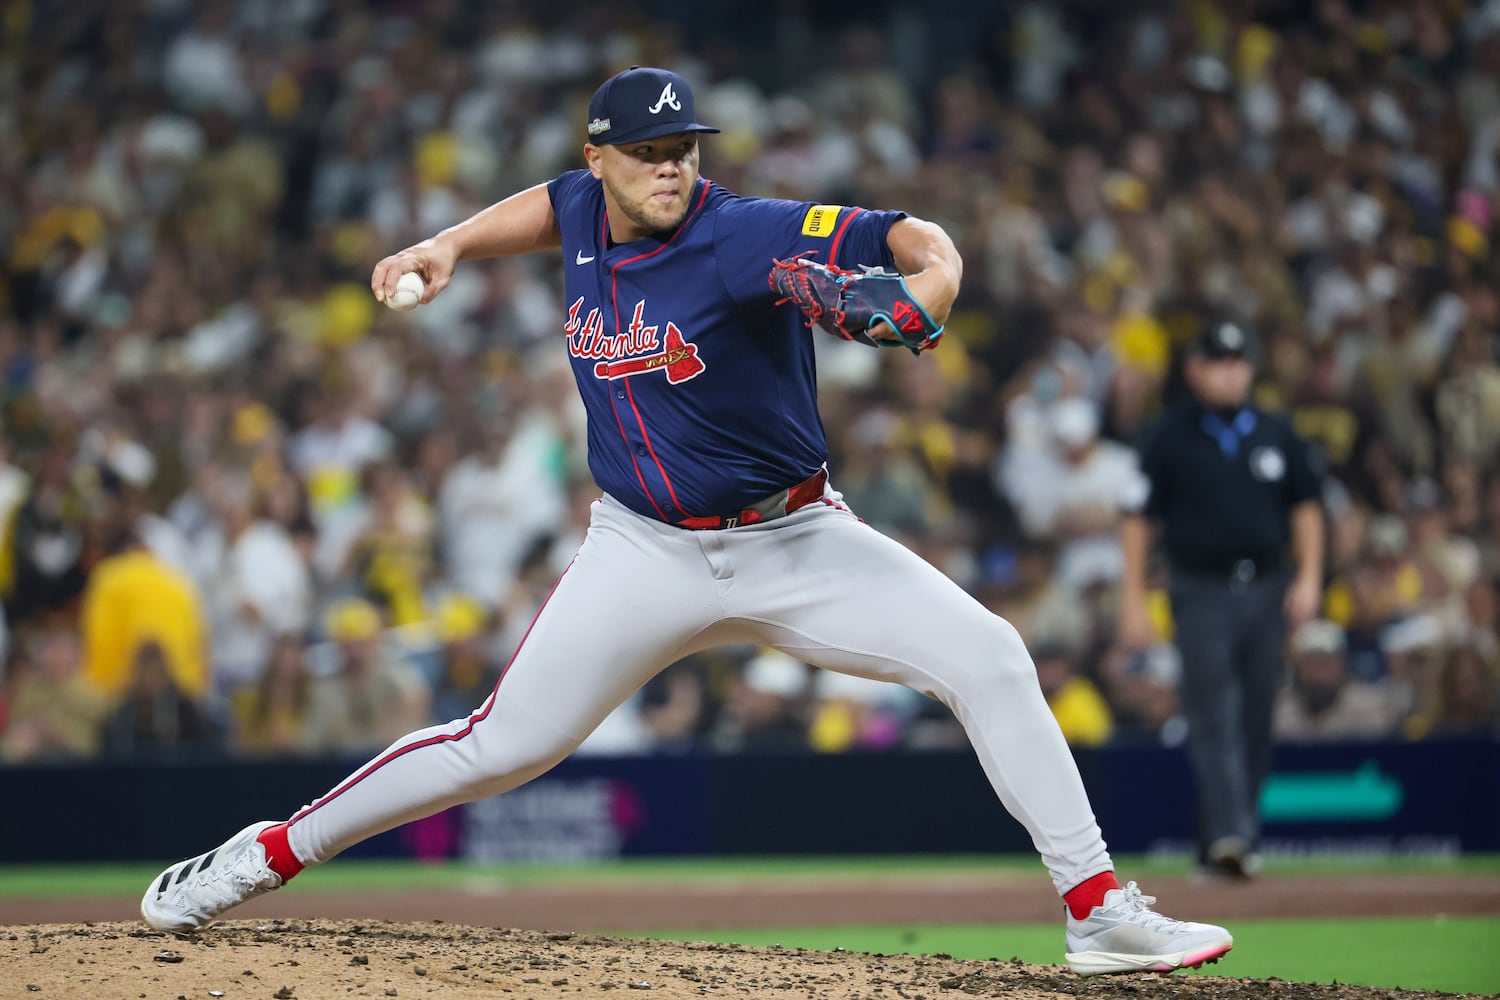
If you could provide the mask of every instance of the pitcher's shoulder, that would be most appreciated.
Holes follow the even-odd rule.
[[[580,202],[589,203],[602,197],[602,182],[587,169],[581,168],[564,172],[547,183],[548,196],[555,212],[562,212],[572,205]]]
[[[742,195],[716,185],[708,192],[705,208],[715,215],[720,232],[732,236],[760,232],[773,233],[790,239],[825,238],[834,234],[836,221],[842,221],[841,216],[861,210],[834,205],[826,205],[805,201]]]

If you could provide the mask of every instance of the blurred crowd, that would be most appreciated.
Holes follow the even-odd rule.
[[[583,422],[562,348],[559,262],[548,257],[467,264],[434,303],[403,316],[378,307],[367,288],[373,262],[507,195],[580,164],[587,99],[602,78],[631,63],[673,66],[695,84],[701,117],[724,130],[704,140],[703,174],[741,193],[904,209],[944,225],[965,253],[965,286],[941,349],[917,359],[816,337],[833,483],[869,524],[901,538],[1022,631],[1063,730],[1076,745],[1181,741],[1170,611],[1159,594],[1154,648],[1126,651],[1115,640],[1118,501],[1137,473],[1130,441],[1181,388],[1181,348],[1214,318],[1233,318],[1256,335],[1257,402],[1286,412],[1320,455],[1331,536],[1323,617],[1292,635],[1277,730],[1287,740],[1496,734],[1500,555],[1500,228],[1500,0],[1015,4],[988,14],[945,4],[874,3],[865,20],[787,0],[742,20],[743,37],[636,5],[319,0],[7,0],[0,8],[0,436],[1,760],[18,761],[129,753],[356,753],[417,727],[466,714],[484,698],[585,529],[591,497]],[[904,689],[816,671],[771,649],[729,648],[671,667],[607,720],[584,749],[605,753],[701,748],[846,750],[963,745],[962,732],[941,707]],[[882,614],[904,614],[899,594],[870,594]]]

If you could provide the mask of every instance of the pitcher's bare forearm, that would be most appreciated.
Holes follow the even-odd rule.
[[[1122,599],[1144,601],[1146,590],[1146,569],[1151,535],[1150,524],[1144,516],[1137,514],[1126,514],[1120,525],[1120,540],[1123,558],[1123,566],[1121,583]]]
[[[909,217],[900,220],[891,226],[887,236],[887,244],[891,250],[898,270],[905,276],[908,289],[937,324],[946,323],[957,295],[962,275],[962,260],[952,240],[942,228],[931,222]]]
[[[468,219],[439,233],[433,241],[450,243],[458,261],[519,254],[560,248],[561,237],[545,184],[539,184],[511,196],[477,213]]]
[[[422,304],[430,301],[447,286],[459,261],[556,249],[561,246],[561,237],[546,185],[537,185],[509,197],[430,238],[383,259],[374,268],[371,279],[372,291],[378,301],[385,301],[393,294],[402,275],[413,271],[424,280]]]
[[[1324,528],[1322,507],[1317,500],[1309,500],[1297,505],[1291,512],[1291,531],[1297,569],[1297,577],[1304,580],[1321,580],[1324,554]]]

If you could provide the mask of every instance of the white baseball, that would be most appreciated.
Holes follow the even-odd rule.
[[[399,279],[395,291],[385,299],[385,304],[390,308],[399,312],[405,312],[415,308],[420,303],[425,292],[425,283],[417,272],[405,272]]]

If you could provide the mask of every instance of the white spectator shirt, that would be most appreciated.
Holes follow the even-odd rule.
[[[557,438],[546,419],[522,419],[496,463],[491,464],[471,455],[452,467],[439,490],[438,504],[448,578],[460,589],[491,606],[501,600],[515,575],[521,557],[539,534],[559,532],[567,521],[567,496],[552,461]]]
[[[1099,441],[1080,465],[1069,465],[1048,441],[1032,447],[1009,448],[1001,455],[998,484],[1015,509],[1024,530],[1031,536],[1051,537],[1068,512],[1104,506],[1118,511],[1138,507],[1147,487],[1134,450],[1114,441]],[[1117,580],[1123,572],[1123,558],[1116,531],[1112,529],[1061,542],[1056,578],[1066,589],[1077,590],[1095,582]]]
[[[206,35],[190,30],[177,35],[165,54],[162,73],[169,91],[185,103],[195,107],[210,106],[238,114],[250,107],[254,91],[246,82],[244,68],[233,40],[225,35]]]
[[[185,533],[169,519],[148,513],[144,515],[136,522],[135,529],[141,540],[156,557],[191,578],[201,588],[212,579],[202,572],[202,557]]]
[[[276,522],[262,520],[249,527],[239,538],[223,549],[222,561],[207,588],[207,602],[211,614],[214,679],[225,689],[256,682],[267,665],[277,637],[301,632],[308,626],[312,609],[312,583],[309,571],[284,528]],[[255,619],[244,614],[247,605],[255,614]]]
[[[600,757],[636,755],[649,753],[655,741],[655,735],[642,716],[640,696],[638,692],[611,712],[574,751],[575,756],[596,756]]]
[[[297,433],[290,443],[290,454],[295,469],[304,476],[321,469],[347,469],[357,471],[385,457],[392,449],[392,436],[380,425],[363,417],[355,416],[336,427],[314,424]]]

